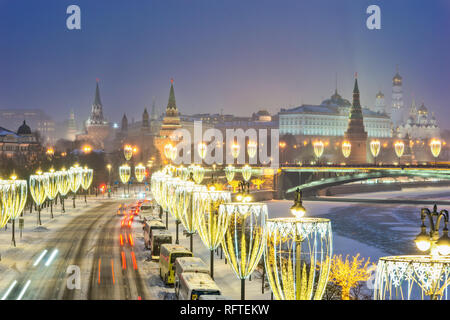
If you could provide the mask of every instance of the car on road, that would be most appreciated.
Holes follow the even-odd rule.
[[[180,286],[177,297],[180,300],[197,300],[201,297],[207,295],[221,296],[221,291],[214,280],[213,280],[209,274],[203,273],[185,272],[180,275]]]
[[[174,284],[175,278],[175,259],[182,257],[192,257],[193,255],[191,251],[180,245],[176,244],[163,244],[161,246],[159,263],[160,269],[160,275],[163,280],[165,284]]]

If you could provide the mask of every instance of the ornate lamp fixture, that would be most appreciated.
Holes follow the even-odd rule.
[[[44,173],[44,185],[45,191],[47,195],[47,199],[50,200],[51,212],[51,218],[53,218],[53,202],[56,197],[57,197],[58,193],[58,185],[57,174],[55,173],[53,168],[51,168],[49,172]]]
[[[207,191],[206,186],[202,185],[192,184],[185,184],[182,189],[182,215],[180,215],[181,221],[187,233],[190,237],[190,251],[193,252],[193,235],[197,229],[197,215],[195,210],[198,210],[198,207],[195,206],[193,201],[194,197],[194,193],[200,191]]]
[[[146,168],[140,163],[136,166],[135,167],[135,174],[136,180],[140,183],[144,180],[145,176],[145,172]]]
[[[199,155],[202,160],[205,159],[207,150],[207,146],[206,143],[202,142],[200,142],[197,147],[197,150]]]
[[[442,145],[441,141],[438,139],[432,139],[430,143],[430,149],[432,154],[435,159],[435,166],[436,164],[437,159],[439,156],[441,151]]]
[[[421,211],[421,222],[422,220],[421,230],[420,234],[416,237],[415,242],[419,250],[424,252],[430,250],[430,254],[433,256],[441,255],[442,256],[446,256],[450,255],[450,240],[448,234],[448,229],[449,215],[447,210],[442,210],[439,212],[437,211],[437,207],[438,206],[434,205],[432,213],[428,208],[423,208]],[[439,229],[442,219],[444,219],[443,235],[439,238]],[[426,229],[425,220],[427,216],[429,221],[430,227],[430,232],[427,234]]]
[[[313,143],[314,153],[318,160],[320,159],[320,158],[323,154],[324,148],[324,144],[323,142],[319,140],[320,141],[316,141]]]
[[[381,145],[380,140],[372,140],[370,143],[370,148],[372,155],[374,158],[375,166],[376,164],[376,158],[378,157],[381,147]]]
[[[351,152],[351,143],[347,141],[344,141],[342,144],[342,152],[345,158],[348,158],[350,156]]]
[[[268,219],[267,224],[267,231],[265,239],[265,249],[264,254],[265,266],[270,286],[276,299],[283,300],[321,300],[327,283],[332,254],[332,238],[331,223],[329,219],[315,218],[303,218],[306,211],[302,204],[301,197],[301,191],[297,189],[294,205],[290,209],[295,218],[286,218]]]
[[[41,225],[41,217],[40,219],[41,207],[42,205],[46,199],[47,195],[45,191],[44,182],[45,184],[45,178],[42,174],[42,171],[38,170],[36,174],[34,175],[30,175],[29,180],[30,189],[30,193],[35,203],[38,208],[38,224]]]
[[[257,143],[254,141],[249,141],[247,145],[247,151],[249,158],[254,158],[256,156],[257,148]]]
[[[119,176],[121,180],[121,181],[124,185],[124,194],[125,192],[125,185],[129,182],[131,175],[131,169],[129,165],[126,163],[119,167]]]
[[[397,156],[399,160],[399,165],[400,163],[400,159],[402,156],[404,152],[405,145],[403,141],[396,141],[394,144],[394,149]]]
[[[27,184],[26,180],[17,180],[17,176],[13,175],[10,180],[2,181],[3,189],[0,193],[1,195],[2,209],[8,217],[7,222],[10,218],[12,221],[12,244],[16,247],[15,234],[15,221],[23,211],[26,203],[27,195]]]
[[[238,143],[234,142],[233,143],[231,146],[231,153],[234,159],[238,159],[236,158],[239,156],[240,150],[240,145]]]
[[[127,144],[128,145],[125,145],[123,150],[125,159],[127,160],[125,161],[129,161],[132,157],[133,153],[133,149],[132,146]]]
[[[227,219],[228,215],[223,211],[219,213],[219,206],[224,203],[231,203],[231,192],[225,191],[205,190],[207,191],[194,192],[194,199],[195,211],[197,215],[196,219],[197,223],[197,230],[203,243],[210,251],[210,274],[213,279],[214,277],[214,251],[220,244],[224,236],[228,223]]]
[[[219,215],[227,215],[228,223],[222,243],[222,247],[229,262],[234,272],[241,281],[241,299],[245,301],[245,281],[255,269],[263,254],[263,243],[265,236],[266,221],[268,216],[267,205],[263,203],[249,202],[235,202],[233,203],[224,203],[219,206]]]
[[[76,163],[73,167],[69,168],[70,186],[70,190],[72,191],[73,195],[73,208],[76,208],[75,204],[76,194],[81,185],[82,179],[82,173],[83,169],[77,164]]]
[[[447,210],[438,211],[435,204],[432,212],[427,208],[421,209],[421,231],[415,239],[416,245],[420,251],[429,252],[429,255],[412,255],[385,257],[381,258],[378,263],[374,289],[374,299],[379,300],[390,299],[424,299],[428,297],[432,300],[437,300],[439,299],[448,300],[448,294],[447,289],[450,284],[450,240],[448,234],[448,229],[449,215]],[[442,236],[439,235],[440,224],[444,219],[444,226],[442,230]],[[428,233],[425,222],[428,216],[430,230]]]
[[[85,192],[85,204],[87,201],[86,197],[87,195],[87,191],[90,187],[92,183],[93,179],[93,169],[87,168],[86,166],[82,169],[81,176],[82,174],[81,185],[82,188]]]
[[[228,166],[224,168],[226,178],[229,184],[234,178],[235,172],[235,170],[234,166],[230,165],[228,165]]]
[[[205,173],[205,168],[204,168],[200,165],[194,165],[192,169],[193,177],[195,183],[199,184],[203,181]]]
[[[58,191],[60,195],[60,200],[62,203],[62,212],[65,212],[64,201],[65,196],[67,195],[70,190],[70,176],[68,171],[64,168],[62,168],[62,170],[56,172],[56,174],[58,185]]]

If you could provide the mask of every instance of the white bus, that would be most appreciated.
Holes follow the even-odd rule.
[[[214,281],[209,274],[203,273],[185,272],[180,275],[180,285],[178,297],[179,300],[198,300],[200,296],[207,295],[221,295],[220,289]]]
[[[210,274],[210,270],[207,265],[203,261],[203,260],[198,257],[180,257],[175,260],[175,292],[178,297],[179,283],[179,278],[182,273],[186,272],[203,273]]]

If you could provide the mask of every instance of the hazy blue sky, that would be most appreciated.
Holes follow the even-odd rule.
[[[435,111],[440,125],[449,128],[450,76],[450,0],[391,0],[387,1],[343,0],[257,0],[89,0],[83,1],[47,0],[43,1],[0,0],[0,108],[42,108],[58,120],[68,117],[69,109],[74,107],[78,120],[88,117],[94,96],[95,79],[99,77],[104,112],[109,120],[119,121],[124,111],[131,118],[139,119],[144,107],[150,108],[153,95],[160,109],[167,104],[170,77],[174,77],[177,105],[182,113],[219,112],[247,115],[263,108],[275,113],[281,107],[306,103],[316,104],[333,93],[337,72],[339,93],[350,100],[354,72],[358,72],[362,104],[372,105],[377,91],[381,89],[390,101],[392,78],[398,63],[404,80],[404,94],[408,107],[413,93],[418,103],[425,102],[426,106]],[[371,31],[366,28],[366,8],[371,4],[379,4],[382,12],[382,30]],[[66,27],[66,7],[74,3],[81,7],[82,30],[69,31]]]

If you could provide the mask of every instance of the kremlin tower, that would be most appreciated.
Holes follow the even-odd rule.
[[[367,163],[367,139],[368,135],[364,127],[362,109],[360,103],[360,95],[358,86],[357,77],[355,77],[355,81],[353,93],[353,102],[350,110],[347,130],[344,135],[346,141],[350,142],[351,146],[351,152],[348,160],[350,164],[363,164]]]

